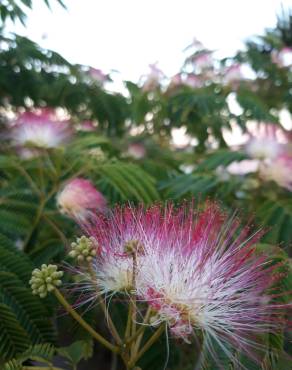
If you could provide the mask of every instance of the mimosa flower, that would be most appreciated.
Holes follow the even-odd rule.
[[[272,62],[276,64],[280,67],[290,67],[292,64],[292,48],[290,47],[285,47],[278,51],[276,51],[274,50],[271,55]]]
[[[131,143],[128,147],[128,149],[127,154],[132,157],[136,159],[140,159],[144,158],[146,154],[146,150],[144,145],[140,143]]]
[[[210,51],[199,51],[194,55],[192,56],[192,60],[195,67],[196,68],[198,69],[198,72],[202,72],[206,69],[212,68],[213,66],[213,59],[212,52]]]
[[[198,76],[194,74],[188,74],[184,81],[183,80],[184,85],[186,85],[192,88],[199,88],[203,86],[204,85],[204,81]]]
[[[171,87],[178,86],[182,85],[183,81],[182,83],[182,78],[181,73],[178,73],[173,76],[172,77],[170,81],[170,84],[169,84]]]
[[[143,84],[142,90],[146,92],[150,92],[156,90],[160,85],[161,80],[164,78],[164,73],[158,68],[156,64],[150,64],[149,67],[150,71],[148,75],[145,76],[145,80]]]
[[[82,121],[79,125],[79,127],[78,127],[80,131],[89,132],[94,132],[96,130],[96,126],[95,122],[88,120],[84,120],[86,121]]]
[[[229,344],[251,355],[251,348],[260,346],[254,338],[259,334],[276,331],[283,325],[284,307],[274,303],[274,285],[281,276],[275,273],[277,266],[272,264],[269,257],[257,254],[255,246],[261,233],[250,234],[249,227],[239,230],[239,223],[234,217],[229,218],[219,210],[219,206],[208,204],[203,212],[196,211],[191,207],[182,206],[177,210],[170,204],[164,208],[157,205],[147,209],[126,207],[122,208],[118,207],[106,216],[98,215],[83,227],[89,236],[93,237],[99,247],[99,251],[93,264],[96,277],[92,283],[101,293],[109,294],[119,292],[136,292],[139,301],[146,303],[152,308],[151,325],[167,324],[172,334],[187,341],[198,330],[202,331],[208,347],[213,340],[233,359],[232,353],[228,349]]]
[[[274,160],[261,164],[260,169],[260,176],[266,181],[273,181],[277,183],[281,187],[285,188],[290,191],[292,191],[292,157],[286,154],[282,154]]]
[[[242,68],[241,64],[237,63],[232,65],[225,70],[224,77],[224,81],[227,85],[231,85],[235,87],[237,87],[238,83],[243,79]]]
[[[57,203],[60,208],[62,212],[80,221],[84,221],[87,219],[97,211],[103,212],[106,208],[106,201],[103,195],[98,191],[96,189],[90,181],[82,178],[75,178],[67,183],[58,195],[57,198]]]
[[[61,146],[67,142],[71,135],[71,132],[68,121],[60,121],[53,117],[52,112],[47,110],[41,110],[38,112],[25,112],[18,116],[13,127],[12,126],[11,136],[13,143],[20,148],[26,147],[43,148],[55,148]]]
[[[102,85],[106,82],[110,80],[109,79],[108,75],[103,72],[102,70],[91,67],[90,66],[88,73],[91,78],[99,84]]]
[[[245,147],[247,154],[251,157],[257,159],[273,159],[277,157],[283,150],[283,144],[278,139],[277,135],[282,130],[277,126],[273,124],[266,123],[262,123],[257,126],[257,128],[253,134],[250,134],[250,138]]]

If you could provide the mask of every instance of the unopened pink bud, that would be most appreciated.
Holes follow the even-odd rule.
[[[80,221],[84,221],[87,219],[97,211],[101,212],[105,211],[106,207],[106,201],[103,195],[98,191],[96,189],[90,181],[82,178],[75,178],[67,183],[61,192],[57,195],[57,203],[60,208],[62,212]]]

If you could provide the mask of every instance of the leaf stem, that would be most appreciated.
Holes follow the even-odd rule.
[[[41,191],[40,191],[30,175],[29,174],[21,165],[17,164],[15,166],[21,173],[26,179],[27,181],[30,185],[33,190],[40,196],[42,196],[42,195]]]
[[[34,220],[31,228],[25,239],[24,244],[23,250],[26,251],[34,231],[40,220],[46,203],[46,200],[41,197],[40,203]]]
[[[136,291],[136,283],[137,263],[137,258],[136,251],[134,251],[133,256],[133,276],[132,287],[133,291],[130,303],[132,306],[132,326],[131,335],[134,336],[136,335],[136,328],[137,314],[137,310]],[[131,346],[131,355],[132,357],[135,351],[135,343],[133,342]]]
[[[146,326],[149,320],[151,313],[152,310],[150,306],[149,306],[146,312],[143,322],[143,324],[135,334],[135,336],[137,339],[134,344],[133,352],[132,355],[133,357],[136,356],[136,355],[139,350],[142,339],[147,326]],[[137,334],[138,332],[138,336]]]
[[[54,291],[55,296],[62,305],[73,318],[95,339],[100,343],[106,347],[106,348],[115,353],[119,353],[120,349],[116,346],[115,346],[108,341],[102,336],[98,333],[87,323],[84,320],[72,307],[65,298],[56,287]]]
[[[158,339],[165,330],[165,326],[163,325],[161,325],[157,330],[150,338],[145,344],[139,352],[132,358],[128,364],[129,369],[132,369],[135,365],[136,363],[143,355]]]
[[[130,302],[129,307],[128,316],[127,321],[125,333],[124,338],[125,336],[125,338],[126,343],[131,333],[132,314],[132,308],[133,308],[131,303]]]

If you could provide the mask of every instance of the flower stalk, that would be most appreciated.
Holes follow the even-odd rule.
[[[119,353],[120,352],[119,348],[108,341],[102,336],[98,333],[87,323],[85,321],[72,307],[62,294],[60,292],[57,288],[54,288],[54,293],[56,297],[61,304],[66,310],[83,328],[95,339],[100,343],[106,347],[106,348],[115,353]]]
[[[143,355],[159,338],[165,330],[165,326],[163,325],[161,325],[157,330],[150,338],[145,344],[139,352],[132,358],[128,364],[128,368],[131,369],[134,367],[137,362]]]

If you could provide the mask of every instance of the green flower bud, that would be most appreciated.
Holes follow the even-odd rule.
[[[106,160],[106,156],[104,152],[103,152],[101,148],[97,147],[89,150],[88,153],[90,156],[92,158],[98,162],[104,162]]]
[[[32,276],[29,282],[32,290],[32,294],[41,296],[39,298],[45,298],[49,292],[54,291],[55,287],[60,286],[62,282],[60,279],[63,275],[63,271],[57,271],[57,265],[49,265],[43,264],[40,269],[37,268],[32,271]]]
[[[76,242],[71,243],[71,248],[73,249],[69,252],[69,256],[75,259],[80,263],[87,262],[91,262],[94,256],[96,256],[98,247],[97,242],[93,237],[88,238],[85,236],[80,237],[82,238],[77,238]]]

